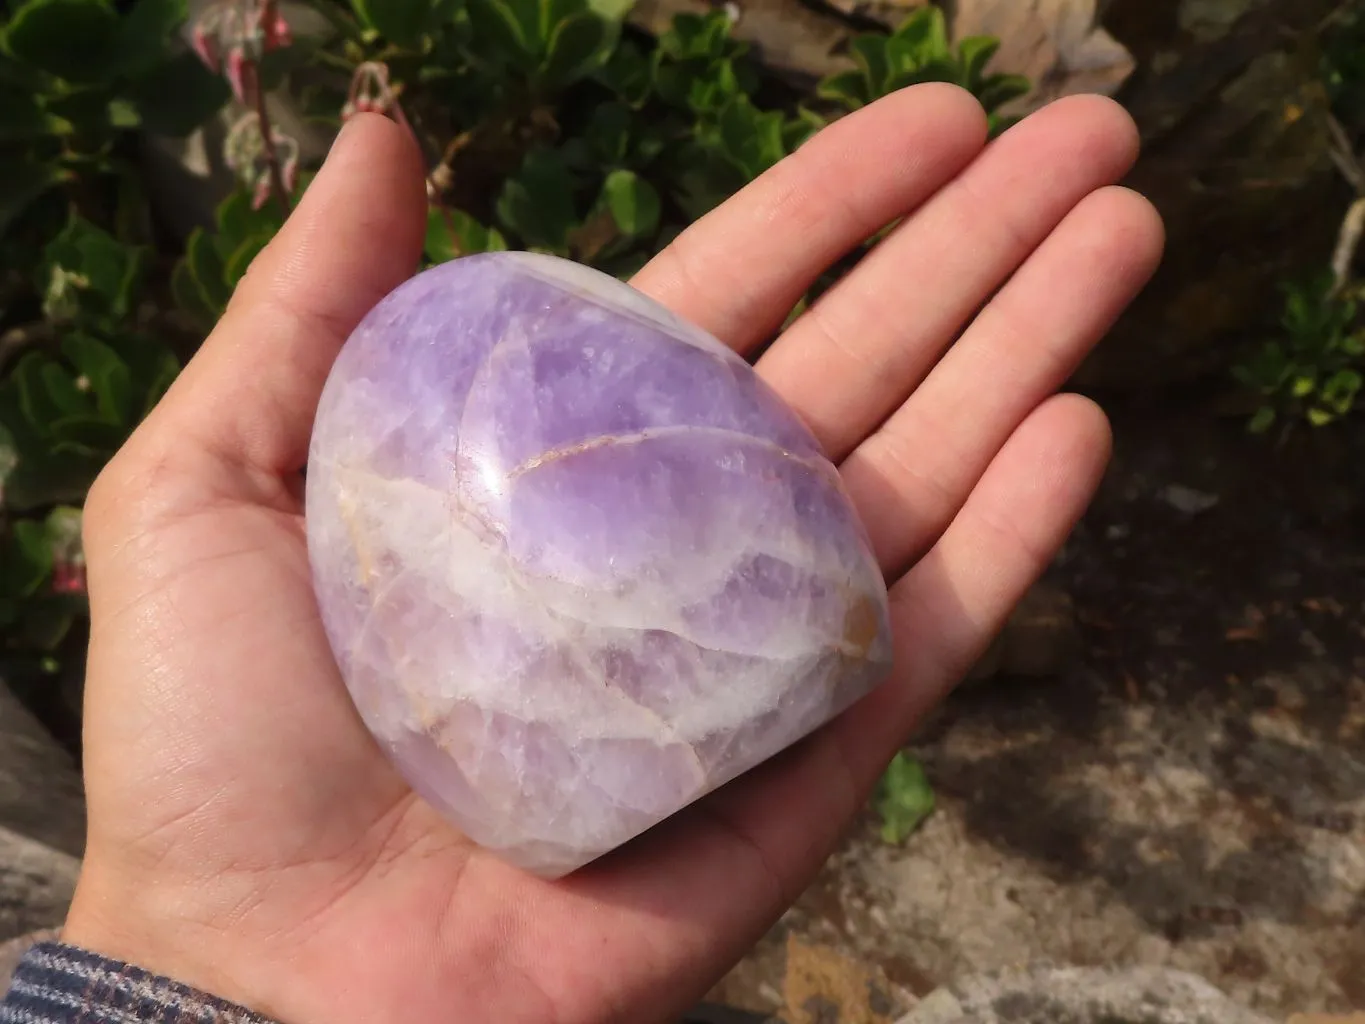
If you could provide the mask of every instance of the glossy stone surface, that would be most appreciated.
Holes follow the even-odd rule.
[[[545,877],[561,876],[619,845],[810,732],[882,681],[891,661],[885,585],[836,472],[800,421],[736,354],[623,283],[568,261],[524,252],[468,256],[418,274],[384,299],[354,332],[335,362],[318,409],[307,476],[307,534],[319,605],[336,659],[363,719],[416,790],[469,837],[511,862]]]

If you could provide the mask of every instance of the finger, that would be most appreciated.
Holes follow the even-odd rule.
[[[1097,191],[1081,202],[986,307],[905,404],[847,458],[841,468],[888,578],[893,579],[934,541],[956,513],[996,453],[1028,413],[1061,386],[1146,283],[1159,263],[1164,238],[1160,217],[1146,199],[1121,187]]]
[[[968,163],[986,141],[986,121],[979,103],[963,89],[935,82],[901,90],[835,122],[681,234],[634,277],[631,284],[742,352],[771,335],[824,270],[882,227],[913,210]]]
[[[643,1002],[679,1012],[763,934],[815,876],[920,716],[983,651],[1026,589],[1035,581],[1083,510],[1100,478],[1109,450],[1107,422],[1096,407],[1081,398],[1054,398],[1029,417],[996,458],[959,517],[929,558],[893,590],[897,664],[892,680],[830,725],[600,861],[547,889],[521,890],[500,904],[511,919],[499,925],[525,963],[534,963],[545,994],[569,1020],[580,1005]],[[545,954],[547,939],[570,927],[596,951],[596,962],[623,966],[586,976],[575,958]],[[490,890],[504,884],[502,868],[492,867],[479,884]]]
[[[759,362],[759,371],[809,423],[832,458],[841,459],[907,397],[974,313],[1085,195],[1117,180],[1129,169],[1137,153],[1137,135],[1131,118],[1114,102],[1094,96],[1063,99],[1031,116],[993,142],[966,171],[897,228],[793,324]]]
[[[163,401],[156,427],[169,433],[190,432],[203,447],[231,463],[274,474],[293,472],[303,465],[319,394],[337,351],[356,324],[380,298],[416,270],[425,226],[425,194],[421,159],[410,133],[380,115],[361,115],[345,124],[324,164],[284,226],[253,263],[238,286],[226,313]]]
[[[903,743],[909,727],[946,695],[985,651],[1027,590],[1041,577],[1090,502],[1102,478],[1113,446],[1106,414],[1088,398],[1061,393],[1039,405],[1010,436],[937,543],[890,591],[896,674],[905,683],[885,687],[853,712],[841,728],[844,752],[853,775],[861,780],[879,775],[886,761],[877,752],[891,753]]]

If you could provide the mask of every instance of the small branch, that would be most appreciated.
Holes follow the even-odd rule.
[[[377,98],[380,109],[407,131],[426,163],[428,156],[422,139],[405,113],[397,91],[390,83],[388,66],[381,61],[372,61],[360,66],[354,74],[348,96],[347,107],[358,109],[358,101],[363,100],[368,104]],[[440,164],[427,174],[425,180],[428,203],[439,211],[453,242],[458,239],[453,215],[443,200],[443,193],[449,186],[450,171],[445,161],[452,150],[448,149]],[[370,95],[371,88],[377,96]]]
[[[1348,209],[1341,226],[1331,264],[1335,281],[1328,297],[1335,298],[1345,288],[1351,277],[1351,272],[1365,227],[1365,195],[1354,201]]]
[[[247,71],[247,80],[244,84],[254,104],[271,183],[271,188],[286,219],[290,214],[290,203],[268,113],[265,92],[262,84],[259,66],[255,60],[249,60],[244,63]],[[276,13],[276,0],[264,0],[261,10],[261,22],[267,25],[273,24]]]
[[[1331,141],[1328,152],[1338,170],[1359,195],[1365,196],[1365,168],[1355,153],[1349,135],[1335,115],[1327,114],[1327,126]]]

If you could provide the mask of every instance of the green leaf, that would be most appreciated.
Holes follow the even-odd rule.
[[[180,368],[173,354],[166,350],[162,355],[151,372],[145,379],[142,407],[139,416],[139,422],[148,415],[164,395],[179,374]]]
[[[974,88],[983,76],[986,67],[999,49],[1001,42],[998,38],[990,36],[973,36],[964,38],[958,44],[958,61],[961,71],[961,84],[970,89]]]
[[[653,86],[653,61],[648,57],[631,41],[622,41],[615,49],[601,69],[596,74],[597,79],[619,96],[622,101],[634,108],[639,108],[647,101]]]
[[[958,75],[957,66],[950,60],[945,59],[925,62],[893,73],[886,83],[886,94],[890,94],[909,86],[929,82],[939,82],[956,83]]]
[[[984,81],[976,94],[984,109],[991,112],[1018,98],[1028,94],[1032,88],[1032,82],[1025,76],[1012,74],[992,75]]]
[[[249,190],[237,189],[220,202],[215,212],[215,222],[218,236],[229,253],[243,239],[260,233],[275,234],[282,224],[277,204],[267,203],[257,209],[252,207],[252,197]]]
[[[849,44],[853,57],[859,68],[865,81],[865,88],[854,93],[866,103],[870,97],[881,95],[884,91],[884,86],[891,70],[888,61],[888,36],[880,33],[863,33],[853,38]]]
[[[588,0],[588,8],[600,17],[613,22],[623,22],[638,0]]]
[[[1270,406],[1261,406],[1248,422],[1248,430],[1254,434],[1264,434],[1274,423],[1277,417],[1275,409]]]
[[[129,425],[112,422],[101,415],[91,414],[64,417],[53,422],[52,429],[55,440],[53,452],[79,454],[99,459],[107,459],[121,446],[129,432]]]
[[[107,105],[107,116],[109,124],[118,129],[125,130],[135,129],[142,123],[140,114],[135,106],[127,100],[122,98],[113,98]]]
[[[246,273],[252,261],[270,242],[273,233],[261,232],[241,240],[223,261],[223,278],[231,294]]]
[[[1363,381],[1361,373],[1351,369],[1341,369],[1332,375],[1322,388],[1322,399],[1337,415],[1344,415],[1349,412],[1362,386]]]
[[[205,332],[212,328],[220,312],[212,306],[195,278],[188,259],[183,258],[176,263],[171,275],[171,291],[177,307],[193,318]]]
[[[11,223],[23,213],[32,203],[49,190],[72,179],[73,173],[54,162],[50,163],[41,162],[26,154],[20,158],[0,161],[0,236],[7,231]]]
[[[539,79],[545,88],[560,89],[590,74],[604,63],[610,52],[610,46],[613,41],[610,24],[588,10],[560,20],[551,33],[544,62],[539,71]]]
[[[489,251],[500,251],[506,249],[506,244],[500,233],[493,229],[487,228],[463,211],[451,208],[443,209],[433,206],[429,210],[424,252],[432,262],[439,263],[474,253]]]
[[[497,214],[502,223],[515,232],[526,246],[560,252],[566,247],[569,232],[577,220],[572,180],[561,158],[554,151],[539,149],[528,153],[518,174],[506,182],[497,202]]]
[[[535,56],[540,53],[539,40],[535,34],[535,24],[526,25],[507,0],[466,0],[466,12],[475,37],[473,50],[479,54],[490,53],[495,57],[501,57],[505,63],[528,70],[533,66]]]
[[[797,110],[796,115],[784,123],[782,133],[782,141],[784,149],[787,153],[792,153],[827,125],[825,119],[802,105]]]
[[[88,382],[100,414],[110,424],[131,425],[134,415],[134,391],[129,369],[113,348],[93,336],[80,332],[70,332],[61,339],[62,352]]]
[[[224,309],[231,295],[231,290],[226,281],[223,261],[212,237],[197,227],[187,240],[186,257],[192,277],[205,305],[212,310],[215,317]]]
[[[112,6],[105,0],[29,0],[14,13],[4,35],[5,48],[16,58],[54,76],[76,83],[104,82],[112,73],[118,53],[119,21]]]
[[[948,61],[951,57],[951,53],[945,18],[941,9],[935,6],[925,6],[908,16],[890,37],[888,48],[889,65],[892,72],[935,61]]]
[[[55,406],[59,408],[63,415],[75,415],[89,413],[91,406],[85,393],[81,391],[67,370],[55,362],[50,362],[42,367],[42,377],[49,397]]]
[[[903,751],[895,756],[880,780],[875,800],[875,807],[882,820],[881,835],[886,843],[898,845],[902,843],[912,834],[934,809],[935,797],[923,767],[915,758]]]
[[[362,24],[375,30],[388,41],[403,47],[412,48],[416,47],[423,35],[436,29],[432,0],[351,0],[351,5]]]
[[[633,238],[645,238],[653,235],[658,229],[661,212],[660,198],[652,185],[630,170],[616,170],[607,175],[602,188],[602,196],[617,226],[622,233]]]
[[[1312,407],[1307,410],[1306,417],[1309,423],[1314,427],[1324,427],[1334,421],[1335,417],[1331,411],[1318,407]]]
[[[205,67],[193,53],[185,52],[158,63],[128,85],[127,96],[149,132],[182,138],[207,121],[230,100],[231,92],[225,80]]]
[[[821,80],[816,89],[817,96],[839,103],[851,111],[860,108],[870,101],[866,76],[862,70],[849,70],[831,75]]]
[[[5,84],[0,86],[0,142],[31,139],[45,135],[60,134],[70,129],[70,124],[46,111],[39,101],[39,95],[31,90]]]
[[[52,290],[59,274],[76,275],[87,283],[76,295],[76,305],[81,314],[99,316],[107,315],[119,319],[129,316],[135,306],[137,295],[150,255],[145,248],[128,246],[79,216],[74,216],[45,249],[46,264],[42,277],[47,296],[45,307],[53,317],[61,315],[53,304],[67,304],[72,296]]]
[[[63,411],[49,393],[42,371],[49,361],[38,351],[28,351],[10,370],[11,380],[17,391],[18,408],[27,424],[37,437],[46,437],[51,423],[63,415]],[[24,454],[21,450],[21,460]]]
[[[188,0],[136,0],[131,10],[122,17],[118,30],[117,65],[121,73],[136,74],[162,62],[169,54],[168,43],[188,18],[189,8]]]
[[[631,111],[623,103],[607,102],[595,107],[583,133],[584,140],[591,148],[593,155],[599,163],[610,167],[621,164],[626,160],[630,145]]]
[[[1312,394],[1316,388],[1316,378],[1311,374],[1302,374],[1294,379],[1291,385],[1290,392],[1294,398],[1303,398]]]
[[[7,594],[23,597],[36,593],[51,572],[53,556],[44,527],[40,522],[29,519],[21,519],[13,523],[11,536],[0,551],[0,588]]]

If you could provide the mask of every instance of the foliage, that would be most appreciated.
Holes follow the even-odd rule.
[[[906,18],[893,33],[865,33],[854,38],[850,44],[857,68],[828,77],[819,85],[818,94],[852,111],[900,88],[924,82],[945,82],[959,85],[976,95],[991,118],[992,131],[999,131],[1007,122],[997,113],[1002,106],[1028,93],[1031,87],[1026,77],[1009,74],[988,74],[986,69],[1001,44],[997,38],[980,36],[961,39],[955,54],[950,44],[944,16],[940,8],[924,6]]]
[[[881,837],[885,842],[895,845],[902,844],[923,822],[932,812],[935,806],[935,796],[921,763],[907,752],[901,750],[893,759],[879,781],[874,799],[874,808],[881,820]]]
[[[0,486],[6,511],[14,517],[0,537],[0,626],[7,646],[48,651],[62,640],[74,616],[82,612],[83,569],[79,541],[79,506],[90,483],[174,379],[179,365],[170,348],[137,322],[138,302],[151,253],[144,247],[125,244],[75,214],[44,249],[35,284],[42,299],[42,328],[0,377]]]
[[[807,97],[765,74],[722,11],[681,15],[656,39],[625,24],[631,0],[305,0],[331,27],[323,36],[297,40],[275,0],[206,0],[189,26],[186,0],[20,0],[0,6],[0,399],[0,659],[47,657],[84,609],[78,514],[89,483],[174,379],[181,362],[218,319],[238,282],[309,184],[297,142],[269,121],[264,92],[280,86],[300,98],[311,121],[334,128],[361,110],[387,114],[411,131],[427,159],[429,204],[424,266],[483,251],[513,248],[560,254],[626,279],[694,220],[788,155],[827,122],[913,81],[946,80],[967,86],[993,111],[1027,88],[1018,78],[986,73],[995,41],[970,38],[951,48],[937,10],[914,14],[895,32],[858,38],[858,75],[834,75]],[[218,207],[214,222],[167,250],[158,245],[131,156],[134,132],[184,134],[233,104],[222,155],[241,183]],[[151,321],[168,302],[193,332],[191,344],[172,350],[165,319]]]
[[[57,506],[42,519],[20,519],[0,540],[0,635],[6,639],[4,655],[16,650],[47,652],[55,648],[66,635],[76,617],[86,612],[79,584],[80,563],[79,556],[80,510],[69,506]]]
[[[1284,287],[1285,301],[1279,336],[1266,341],[1250,358],[1234,367],[1237,379],[1260,395],[1261,403],[1249,425],[1253,432],[1264,433],[1278,422],[1287,427],[1302,419],[1316,427],[1326,426],[1352,410],[1365,378],[1365,323],[1360,318],[1356,299],[1348,293],[1334,294],[1335,278],[1330,272]]]
[[[1331,31],[1324,33],[1322,40],[1321,73],[1333,111],[1342,122],[1358,131],[1365,128],[1365,10],[1348,8],[1343,11],[1340,23]]]
[[[1295,425],[1304,422],[1318,428],[1337,422],[1354,410],[1365,378],[1365,321],[1359,306],[1365,287],[1354,271],[1365,207],[1365,195],[1361,195],[1344,217],[1331,268],[1281,285],[1284,301],[1278,331],[1232,368],[1233,376],[1259,399],[1248,426],[1253,433],[1264,434],[1278,425],[1282,440]],[[1321,77],[1326,90],[1338,164],[1359,191],[1365,187],[1365,169],[1353,152],[1365,130],[1365,11],[1343,8],[1321,40]]]
[[[420,0],[382,5],[356,0],[349,4],[317,0],[336,28],[335,36],[309,58],[341,73],[335,84],[309,87],[309,107],[318,120],[332,124],[359,110],[386,112],[410,125],[433,163],[426,257],[428,264],[487,249],[527,249],[565,256],[627,279],[680,230],[787,155],[832,118],[906,84],[936,79],[957,82],[973,90],[992,111],[1028,88],[1018,77],[985,73],[997,43],[985,38],[964,40],[955,51],[947,42],[941,13],[933,8],[913,14],[895,34],[863,35],[854,48],[885,73],[862,75],[854,92],[841,74],[828,78],[814,97],[791,97],[775,108],[759,99],[765,82],[745,43],[732,37],[724,11],[680,15],[658,40],[643,39],[621,25],[626,4],[615,0]],[[187,264],[233,250],[234,241],[227,239],[186,255]],[[228,292],[245,263],[224,263]],[[208,267],[213,292],[222,293],[216,267]]]
[[[222,106],[228,95],[226,86],[188,53],[175,53],[167,44],[186,16],[187,0],[139,0],[121,15],[108,0],[20,0],[0,22],[0,234],[37,199],[56,187],[73,185],[97,174],[127,171],[117,143],[128,131],[141,127],[168,134],[186,134]]]

